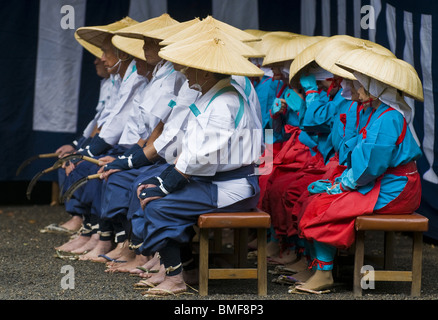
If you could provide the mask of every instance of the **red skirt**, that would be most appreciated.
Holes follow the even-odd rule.
[[[339,160],[337,155],[330,159],[329,163],[326,165],[324,173],[322,176],[318,176],[316,180],[312,179],[307,181],[308,182],[305,189],[300,190],[300,192],[294,188],[289,189],[285,194],[283,200],[283,205],[286,211],[287,215],[287,235],[290,237],[299,234],[299,222],[304,211],[307,206],[315,196],[314,194],[310,194],[307,188],[309,184],[321,179],[327,179],[334,181],[336,177],[340,176],[347,166],[339,165]]]
[[[323,176],[327,169],[324,164],[322,154],[318,153],[306,162],[303,169],[299,170],[293,170],[287,165],[277,167],[277,169],[268,181],[265,195],[262,201],[262,210],[268,212],[271,216],[272,225],[275,230],[277,235],[287,235],[288,226],[290,219],[288,213],[296,200],[307,188],[309,184],[319,179]]]
[[[273,159],[272,164],[267,164],[272,166],[271,171],[259,176],[260,196],[258,204],[258,208],[262,209],[262,204],[266,191],[270,186],[272,181],[275,180],[278,175],[282,175],[283,171],[290,172],[295,172],[305,167],[305,165],[310,159],[311,155],[308,147],[300,142],[298,138],[301,131],[298,127],[294,127],[286,124],[285,131],[291,135],[289,139],[282,143],[276,143],[272,145],[268,145],[267,148],[272,148]],[[266,167],[265,163],[264,167]]]

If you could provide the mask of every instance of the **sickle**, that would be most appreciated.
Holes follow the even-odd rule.
[[[94,179],[99,178],[101,174],[100,173],[96,173],[96,174],[89,175],[85,177],[80,179],[71,185],[69,189],[65,192],[61,199],[62,202],[68,201],[77,189],[78,189],[85,184],[90,180]]]
[[[95,164],[99,164],[99,160],[93,158],[80,154],[71,154],[62,158],[61,158],[55,162],[54,166],[60,164],[62,165],[65,162],[70,161],[68,160],[79,159],[84,160]]]
[[[45,154],[41,154],[35,155],[29,158],[22,163],[18,168],[16,172],[16,176],[18,176],[24,168],[28,165],[33,161],[38,159],[47,158],[51,158],[56,157],[60,154],[58,153],[49,153]]]
[[[30,196],[33,188],[39,178],[43,175],[52,171],[56,170],[61,167],[62,164],[59,164],[55,166],[55,163],[53,166],[43,170],[35,175],[30,182],[27,189],[26,195],[28,200],[30,200]]]
[[[56,161],[53,165],[53,166],[46,169],[36,174],[32,179],[28,186],[26,194],[28,199],[30,200],[30,196],[33,188],[39,178],[43,175],[50,172],[60,168],[63,164],[65,162],[74,159],[79,158],[93,163],[98,164],[99,161],[95,159],[85,156],[78,154],[73,154],[64,157]]]
[[[59,159],[55,164],[62,164],[70,160],[77,159],[81,159],[95,164],[99,164],[99,160],[83,155],[79,154],[71,154],[69,155]],[[59,194],[59,199],[60,203],[63,203],[63,196],[62,198],[63,190],[63,186],[61,186]]]

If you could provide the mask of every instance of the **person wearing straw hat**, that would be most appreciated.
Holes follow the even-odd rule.
[[[397,58],[376,53],[365,46],[342,55],[337,62],[337,65],[351,72],[360,84],[359,96],[364,108],[371,108],[371,114],[364,127],[360,130],[355,147],[352,151],[348,167],[325,193],[319,194],[306,207],[300,223],[301,236],[312,242],[315,252],[317,269],[314,275],[303,284],[296,287],[295,291],[319,292],[329,289],[333,284],[332,267],[336,249],[348,249],[354,242],[354,221],[357,216],[371,213],[384,214],[400,214],[411,213],[419,207],[421,199],[421,184],[415,161],[422,155],[421,151],[409,128],[409,124],[412,120],[413,109],[405,102],[404,97],[408,96],[419,100],[423,99],[422,86],[415,69],[409,64]]]
[[[130,116],[132,120],[126,124],[121,136],[119,144],[131,146],[124,154],[116,158],[108,156],[100,159],[102,167],[99,171],[103,183],[101,213],[102,223],[117,220],[123,223],[123,228],[118,233],[128,234],[126,216],[130,201],[131,187],[132,182],[140,173],[157,170],[161,165],[167,165],[157,154],[153,146],[153,142],[163,129],[164,125],[168,122],[169,115],[175,108],[175,115],[180,108],[174,106],[181,87],[185,81],[185,76],[174,69],[174,65],[158,57],[159,46],[157,41],[161,38],[149,34],[156,30],[180,24],[166,13],[158,17],[150,19],[130,27],[119,30],[112,40],[115,45],[121,49],[132,53],[140,51],[142,56],[147,62],[151,69],[151,78],[149,83],[138,98]],[[127,244],[118,246],[108,253],[92,257],[93,261],[111,261],[115,259],[125,261],[126,265],[118,263],[117,268],[128,268],[126,264],[131,262],[133,255]],[[145,141],[149,142],[145,148],[146,152],[142,152]],[[146,262],[142,260],[133,263],[140,265]],[[191,101],[195,98],[185,97]]]
[[[307,189],[309,184],[314,188],[318,183],[322,183],[335,172],[341,172],[345,167],[347,155],[345,141],[354,137],[356,133],[354,127],[357,118],[356,113],[357,103],[350,101],[351,97],[345,98],[345,93],[340,84],[345,83],[347,79],[355,79],[352,75],[335,66],[335,57],[350,49],[341,48],[342,42],[338,41],[334,42],[337,36],[326,38],[304,49],[291,64],[291,72],[290,79],[291,83],[297,83],[296,79],[300,79],[300,85],[306,93],[305,106],[300,112],[301,118],[300,126],[306,133],[316,138],[317,148],[323,157],[323,161],[319,161],[316,170],[308,169],[281,177],[290,181],[284,186],[283,190],[275,187],[271,190],[274,198],[276,192],[282,194],[276,197],[281,199],[280,203],[274,207],[276,212],[283,212],[288,222],[286,224],[288,238],[292,238],[301,243],[299,250],[303,251],[303,241],[297,238],[300,207],[308,195]],[[302,268],[306,268],[307,262],[307,257],[302,256],[298,263]],[[348,43],[352,40],[342,39]],[[298,269],[296,264],[291,268]]]
[[[97,131],[97,121],[102,113],[105,105],[109,105],[110,101],[109,102],[111,87],[112,85],[110,77],[101,60],[101,50],[97,47],[86,43],[75,34],[76,40],[90,53],[95,56],[94,64],[95,66],[97,75],[101,78],[100,84],[99,97],[94,118],[90,121],[80,137],[74,140],[72,143],[61,146],[54,152],[58,154],[58,157],[62,157],[68,154],[75,152],[85,143],[91,139]],[[67,212],[72,216],[68,221],[60,225],[55,223],[47,226],[42,229],[41,232],[60,232],[70,234],[78,231],[81,227],[83,222],[82,215]],[[58,172],[58,181],[59,185],[63,185],[65,178],[64,171],[60,170]]]
[[[323,165],[314,132],[309,133],[303,129],[302,123],[305,112],[305,102],[298,91],[300,85],[289,85],[283,96],[275,99],[271,112],[271,125],[277,133],[278,141],[283,141],[281,148],[274,158],[274,166],[271,175],[260,177],[260,184],[265,186],[265,190],[259,202],[259,207],[272,215],[273,234],[280,242],[277,246],[277,254],[272,254],[270,258],[271,263],[292,263],[296,258],[296,243],[287,237],[288,222],[283,201],[283,195],[287,186],[291,181],[305,178],[314,179],[313,171],[309,167],[319,167]],[[289,84],[289,68],[306,48],[311,47],[313,43],[318,43],[325,38],[300,36],[293,34],[289,35],[282,32],[278,36],[273,32],[271,37],[279,37],[278,52],[274,47],[269,50],[263,65],[271,65],[275,73],[284,74],[284,82]],[[322,100],[329,101],[325,92],[319,91]],[[283,64],[278,65],[285,60],[289,62],[286,69]],[[325,74],[321,80],[318,76],[318,81],[326,79]],[[314,174],[321,174],[319,169]],[[271,240],[272,245],[276,243]]]
[[[333,36],[306,48],[294,61],[291,66],[291,82],[295,83],[298,78],[306,92],[306,107],[303,113],[302,127],[305,131],[318,134],[318,148],[324,156],[324,166],[317,169],[321,172],[308,172],[300,178],[295,175],[281,196],[282,204],[277,210],[281,212],[282,206],[288,220],[287,227],[287,235],[300,243],[300,248],[307,248],[305,251],[307,256],[302,257],[298,262],[290,267],[295,270],[304,269],[302,274],[295,274],[296,280],[303,280],[312,274],[308,272],[307,265],[312,259],[308,244],[298,237],[299,231],[298,227],[303,206],[309,201],[309,196],[321,189],[325,190],[329,179],[333,179],[345,170],[348,153],[350,151],[346,141],[353,140],[357,134],[356,125],[358,121],[357,103],[350,101],[351,97],[346,79],[350,82],[355,79],[353,75],[335,65],[337,57],[363,44],[364,40],[346,36]],[[321,77],[326,82],[325,89],[331,101],[321,100],[316,91],[317,84],[313,77]],[[393,56],[390,51],[368,41],[367,42],[373,49],[386,55]],[[334,155],[329,158],[330,154],[325,150],[334,150]],[[348,142],[352,146],[353,142]]]
[[[263,56],[263,54],[242,42],[238,39],[246,39],[248,35],[242,34],[240,30],[213,19],[210,16],[200,21],[196,19],[158,30],[150,34],[159,37],[163,37],[168,33],[169,38],[166,37],[160,44],[168,44],[162,50],[170,50],[176,46],[180,46],[182,43],[186,45],[212,38],[220,38],[237,51],[239,51],[246,58]],[[236,75],[232,75],[231,83],[234,88],[239,91],[241,95],[247,102],[253,113],[257,115],[253,120],[259,126],[261,126],[261,121],[260,106],[257,95],[251,82],[248,77]],[[177,102],[172,110],[171,117],[179,116],[178,123],[184,124],[184,127],[180,126],[174,127],[171,121],[165,125],[172,130],[178,128],[178,133],[184,133],[186,125],[187,107],[185,111],[178,111],[184,115],[173,115],[179,105],[183,106],[187,100],[186,94],[180,91]],[[149,277],[150,273],[140,271],[154,270],[160,267],[159,259],[155,257],[142,266],[134,266],[130,273],[139,273],[143,277]],[[191,284],[197,282],[196,269],[196,265],[193,263],[184,267],[184,277],[187,282]],[[174,134],[170,136],[163,131],[159,138],[153,143],[153,147],[158,147],[158,151],[164,139],[167,145]],[[151,177],[151,171],[146,171],[141,173],[134,183],[134,194],[136,194],[138,183]],[[136,196],[131,203],[128,212],[128,219],[140,208],[138,200]],[[134,248],[141,244],[142,239],[134,235],[131,241]],[[175,144],[174,142],[171,148],[181,149],[181,142],[178,138]],[[193,26],[195,35],[192,36],[184,30]],[[168,163],[174,163],[169,161],[168,157],[164,157]],[[171,41],[172,38],[177,38],[179,41]],[[170,147],[166,147],[167,154]],[[149,151],[145,150],[146,155]]]
[[[258,195],[257,178],[254,174],[254,165],[259,157],[262,141],[261,135],[246,144],[247,148],[239,150],[239,137],[244,137],[253,130],[262,130],[255,127],[257,116],[248,105],[245,98],[232,86],[230,75],[260,76],[264,73],[218,37],[161,51],[160,56],[168,60],[186,67],[185,73],[191,86],[195,86],[201,93],[200,97],[190,106],[191,114],[183,140],[182,150],[174,165],[170,166],[158,176],[144,181],[138,192],[144,212],[143,216],[133,216],[133,232],[139,232],[134,227],[137,217],[143,225],[143,243],[139,248],[143,254],[149,255],[158,252],[165,271],[152,276],[149,281],[158,285],[146,291],[146,295],[172,295],[182,293],[187,290],[182,274],[182,262],[187,262],[181,256],[183,250],[179,247],[188,245],[193,235],[193,228],[200,214],[217,210],[232,211],[255,207]]]
[[[123,152],[124,147],[117,145],[117,140],[120,134],[120,122],[124,122],[132,104],[132,100],[136,90],[141,90],[146,80],[143,76],[138,77],[135,61],[133,61],[132,56],[114,47],[110,42],[115,30],[138,22],[127,17],[114,23],[105,26],[89,27],[82,27],[77,30],[78,36],[84,41],[101,49],[102,53],[102,60],[106,68],[111,75],[111,79],[113,84],[111,92],[110,105],[103,109],[101,116],[97,122],[99,130],[87,145],[77,151],[88,156],[102,156],[105,152],[116,154]],[[66,203],[66,208],[70,211],[80,213],[93,222],[85,222],[82,234],[89,239],[83,246],[77,247],[69,252],[78,253],[91,250],[94,245],[98,243],[99,236],[97,232],[99,208],[100,207],[99,184],[96,179],[74,194],[74,198]],[[97,171],[96,165],[86,161],[77,163],[71,163],[65,168],[67,176],[63,189],[67,190],[70,185],[81,178]]]
[[[153,172],[158,168],[164,169],[169,163],[173,163],[174,155],[169,153],[180,150],[181,141],[180,135],[184,133],[188,115],[191,111],[188,107],[195,99],[200,92],[189,88],[186,81],[180,90],[176,99],[172,99],[167,105],[171,106],[171,111],[167,120],[163,118],[161,122],[163,130],[156,140],[152,137],[143,151],[147,158],[155,162],[155,164],[150,166],[143,166],[137,169],[129,169],[128,172],[116,173],[124,180],[116,181],[110,176],[107,184],[113,184],[120,194],[130,189],[129,182],[137,176],[134,186],[137,186],[138,181],[142,181],[157,174]],[[156,39],[165,39],[160,43],[165,43],[167,38],[180,33],[199,22],[199,19],[194,19],[178,24],[170,25],[161,29],[149,30],[141,30],[144,37]],[[224,33],[216,27],[207,26],[204,31],[201,30],[195,37],[185,38],[179,35],[178,38],[187,43],[197,40],[194,38],[199,36],[204,37],[208,34],[219,34],[232,42],[240,50],[245,50],[244,54],[249,55],[261,55],[237,40],[231,40],[229,35]],[[242,95],[247,99],[251,107],[255,112],[259,109],[257,97],[249,80],[242,77],[234,76],[232,83],[237,89],[242,91]],[[128,212],[127,217],[130,221],[131,215],[129,212],[133,213],[139,206],[138,200],[127,204],[128,200],[127,196],[123,201],[118,201],[117,205],[118,211]],[[138,265],[136,258],[133,262],[115,267],[107,271],[122,271],[139,272]],[[138,244],[135,238],[130,240],[132,249]],[[145,258],[138,254],[136,256],[140,261]],[[169,44],[165,49],[173,47]],[[119,33],[126,33],[124,29]],[[111,173],[111,170],[103,174]],[[177,70],[178,65],[174,65]],[[164,158],[167,162],[163,163]],[[150,264],[149,260],[146,265]],[[170,154],[170,158],[166,155]],[[110,197],[112,202],[113,197]]]
[[[126,243],[128,236],[125,230],[123,221],[117,218],[109,219],[102,218],[102,205],[98,208],[99,216],[99,239],[96,246],[91,250],[80,257],[79,260],[89,260],[97,262],[108,261],[104,258],[109,251],[121,252],[126,247]],[[136,120],[137,116],[133,115],[146,87],[151,79],[151,71],[152,67],[146,62],[142,48],[142,44],[138,45],[135,39],[128,39],[122,46],[114,45],[119,49],[127,53],[132,56],[135,63],[136,71],[136,75],[131,75],[138,78],[139,87],[132,87],[131,96],[127,102],[131,105],[129,117],[124,121],[120,121],[125,128],[134,126],[137,122]],[[118,141],[117,146],[124,148],[126,154],[132,146],[137,144],[137,136],[133,139],[122,139],[124,131]],[[105,184],[102,184],[100,194],[105,193]],[[113,155],[101,157],[100,160],[107,158],[113,158]],[[114,43],[114,37],[110,40]],[[115,246],[113,249],[113,241]]]

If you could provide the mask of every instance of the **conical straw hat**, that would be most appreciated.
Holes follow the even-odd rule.
[[[421,82],[416,71],[412,65],[400,59],[375,52],[366,48],[353,50],[341,56],[336,63],[339,66],[350,72],[359,72],[397,89],[401,91],[407,96],[420,101],[424,101],[423,90]]]
[[[366,46],[367,49],[384,55],[390,56],[395,58],[395,55],[388,49],[371,41],[353,37],[346,35],[337,35],[329,38],[323,48],[316,55],[315,60],[318,65],[324,69],[334,74],[346,79],[355,80],[355,78],[353,74],[344,69],[339,67],[335,64],[339,57],[348,52]]]
[[[144,33],[144,37],[145,36],[156,39],[162,40],[171,36],[201,21],[199,18],[194,18],[194,19],[187,21],[175,24],[170,25],[165,27],[154,30],[149,31]]]
[[[174,25],[180,23],[178,21],[170,17],[170,14],[165,13],[160,16],[153,18],[147,20],[137,24],[121,29],[116,32],[117,35],[134,38],[140,39],[144,39],[145,34],[150,32],[156,30],[169,26]]]
[[[288,32],[276,31],[271,32],[261,31],[264,33],[257,32],[253,35],[260,37],[261,41],[258,41],[246,42],[247,45],[252,47],[258,51],[262,52],[266,55],[267,52],[270,47],[272,40],[276,38],[275,35],[279,35],[283,34],[288,35],[299,35],[292,33]],[[247,29],[246,32],[248,32]]]
[[[247,58],[253,58],[264,57],[264,54],[243,42],[234,38],[223,31],[216,27],[209,30],[205,31],[201,33],[177,42],[171,44],[167,46],[162,49],[163,51],[174,48],[176,47],[210,39],[218,38],[225,42],[228,46],[239,53],[243,56]]]
[[[231,75],[239,75],[253,77],[263,76],[264,72],[249,61],[240,54],[230,47],[230,45],[218,38],[213,38],[211,39],[197,42],[180,46],[176,46],[173,48],[164,50],[160,50],[159,55],[162,58],[177,64],[216,73]]]
[[[316,56],[325,46],[330,39],[326,37],[319,37],[318,41],[310,45],[299,53],[292,62],[290,68],[289,76],[289,80],[292,86],[297,86],[299,79],[300,75],[305,67],[309,66],[313,62],[315,61]]]
[[[114,46],[119,49],[131,55],[136,58],[146,61],[143,48],[144,43],[143,39],[132,38],[116,35],[111,39]]]
[[[98,47],[87,42],[78,36],[76,32],[75,32],[74,36],[80,45],[93,55],[100,59],[101,58],[103,53],[102,50]]]
[[[175,42],[188,38],[196,34],[198,34],[216,27],[227,33],[229,35],[241,41],[259,41],[260,39],[242,30],[223,22],[216,19],[208,15],[206,18],[195,24],[163,40],[159,45],[168,45]]]
[[[269,45],[266,55],[264,59],[263,66],[270,66],[274,64],[287,61],[294,60],[299,53],[309,46],[319,41],[321,37],[302,36],[297,34],[282,32],[267,34],[266,37],[263,37],[262,41],[267,41]]]
[[[102,44],[106,37],[110,34],[115,34],[115,31],[139,23],[129,17],[124,18],[111,24],[100,26],[92,26],[82,27],[78,28],[76,32],[81,39],[97,47],[101,48]]]

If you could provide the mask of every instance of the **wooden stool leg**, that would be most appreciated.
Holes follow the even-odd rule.
[[[208,229],[200,229],[199,250],[199,293],[202,297],[208,295],[208,291],[209,269],[208,271],[209,263],[209,234]]]
[[[361,269],[364,263],[364,232],[362,231],[357,231],[356,235],[355,250],[354,267],[354,271],[353,292],[354,296],[362,296],[361,277]]]
[[[413,232],[413,238],[412,271],[412,277],[411,296],[420,296],[421,292],[421,287],[422,265],[422,232]]]
[[[257,229],[257,264],[258,286],[258,295],[263,296],[267,295],[267,253],[266,249],[267,245],[267,230],[263,228]]]
[[[392,270],[393,269],[394,247],[394,232],[390,231],[386,231],[388,232],[385,232],[385,238],[384,242],[385,246],[384,253],[384,269],[388,270]]]

